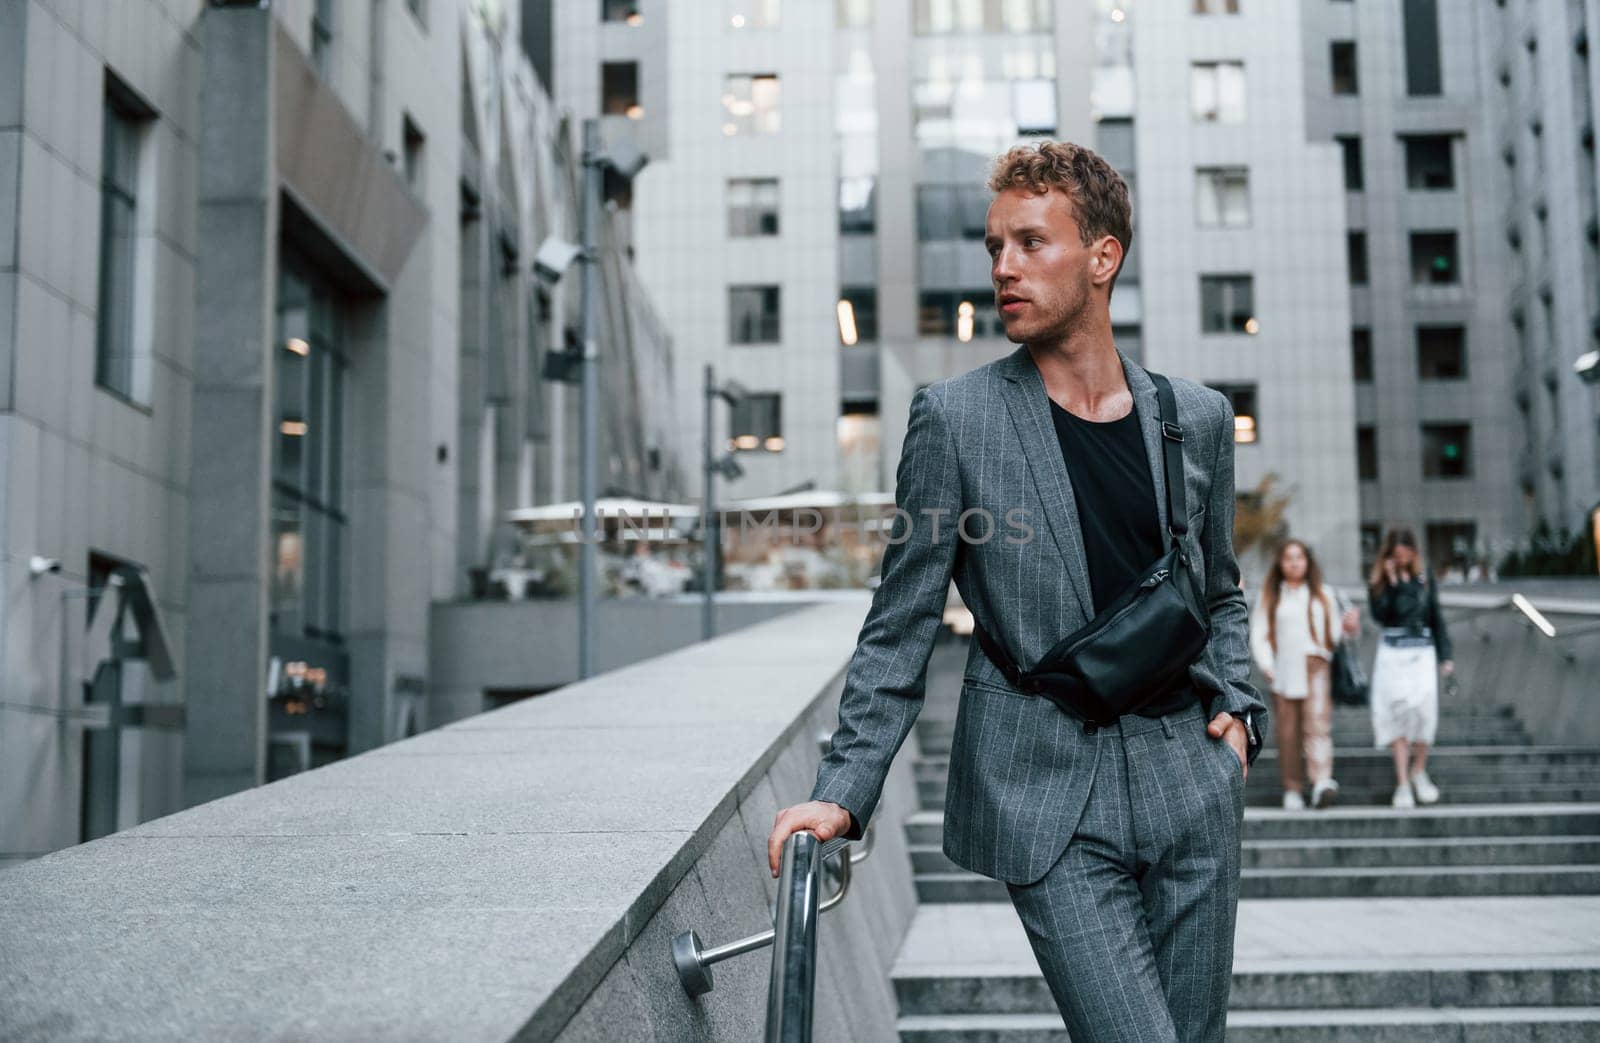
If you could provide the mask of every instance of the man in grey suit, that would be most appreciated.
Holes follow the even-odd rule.
[[[952,577],[976,622],[1024,669],[1097,614],[1164,552],[1169,524],[1157,390],[1148,373],[1117,351],[1107,303],[1131,237],[1131,206],[1124,181],[1099,155],[1067,142],[1014,148],[995,162],[986,230],[996,301],[1009,340],[1022,345],[1005,358],[922,389],[914,396],[896,481],[897,525],[883,556],[881,578],[845,679],[836,731],[808,802],[779,812],[768,846],[775,873],[782,844],[794,831],[858,838],[874,812],[887,771],[922,706],[929,658]],[[1104,727],[1085,722],[1012,685],[976,640],[969,645],[951,751],[943,850],[958,865],[1005,882],[1073,1041],[1222,1040],[1231,978],[1245,772],[1258,747],[1265,708],[1248,682],[1247,611],[1231,541],[1234,509],[1234,421],[1227,399],[1211,389],[1174,379],[1188,529],[1179,533],[1205,596],[1211,631],[1204,651],[1164,690],[1137,694],[1137,710]]]

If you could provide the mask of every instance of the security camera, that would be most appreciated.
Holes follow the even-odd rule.
[[[1594,350],[1586,353],[1578,358],[1574,364],[1574,370],[1582,381],[1589,384],[1600,383],[1600,350]]]
[[[49,573],[60,573],[62,566],[60,560],[38,555],[34,555],[30,557],[29,566],[30,576],[36,577]]]
[[[553,236],[545,239],[541,244],[534,258],[534,271],[543,280],[550,283],[558,282],[582,251],[581,247]]]

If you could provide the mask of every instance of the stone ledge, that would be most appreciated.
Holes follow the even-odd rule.
[[[551,1034],[566,1023],[729,825],[743,834],[760,826],[739,822],[739,809],[837,694],[869,599],[815,606],[307,773],[220,800],[5,871],[0,896],[0,1037],[276,1036],[500,1039]],[[787,802],[805,769],[796,764],[776,798]]]

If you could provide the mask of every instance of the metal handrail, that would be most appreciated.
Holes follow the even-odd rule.
[[[803,830],[792,834],[785,843],[780,868],[778,894],[773,913],[775,928],[720,946],[707,948],[693,929],[679,934],[672,941],[673,960],[684,990],[692,996],[703,995],[714,987],[711,965],[774,943],[772,983],[769,990],[768,1040],[809,1040],[811,997],[814,987],[815,933],[816,917],[838,906],[849,891],[852,867],[871,855],[875,830],[869,825],[856,850],[845,850],[851,842],[841,837],[821,843],[813,832]],[[835,872],[837,888],[819,903],[820,878],[829,858],[840,854]],[[788,999],[804,991],[804,1012],[792,1027],[783,1018]]]
[[[768,998],[765,1040],[769,1043],[811,1043],[816,974],[816,928],[819,911],[820,879],[823,865],[822,844],[809,830],[793,834],[783,847]]]

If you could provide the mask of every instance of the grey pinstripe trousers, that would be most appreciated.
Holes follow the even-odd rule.
[[[1240,762],[1231,747],[1206,735],[1203,709],[1198,704],[1160,718],[1123,717],[1118,725],[1097,731],[1096,771],[1084,815],[1060,858],[1039,881],[1006,885],[1074,1043],[1103,1041],[1217,1043],[1223,1040],[1230,987],[1239,882],[1244,787]]]

